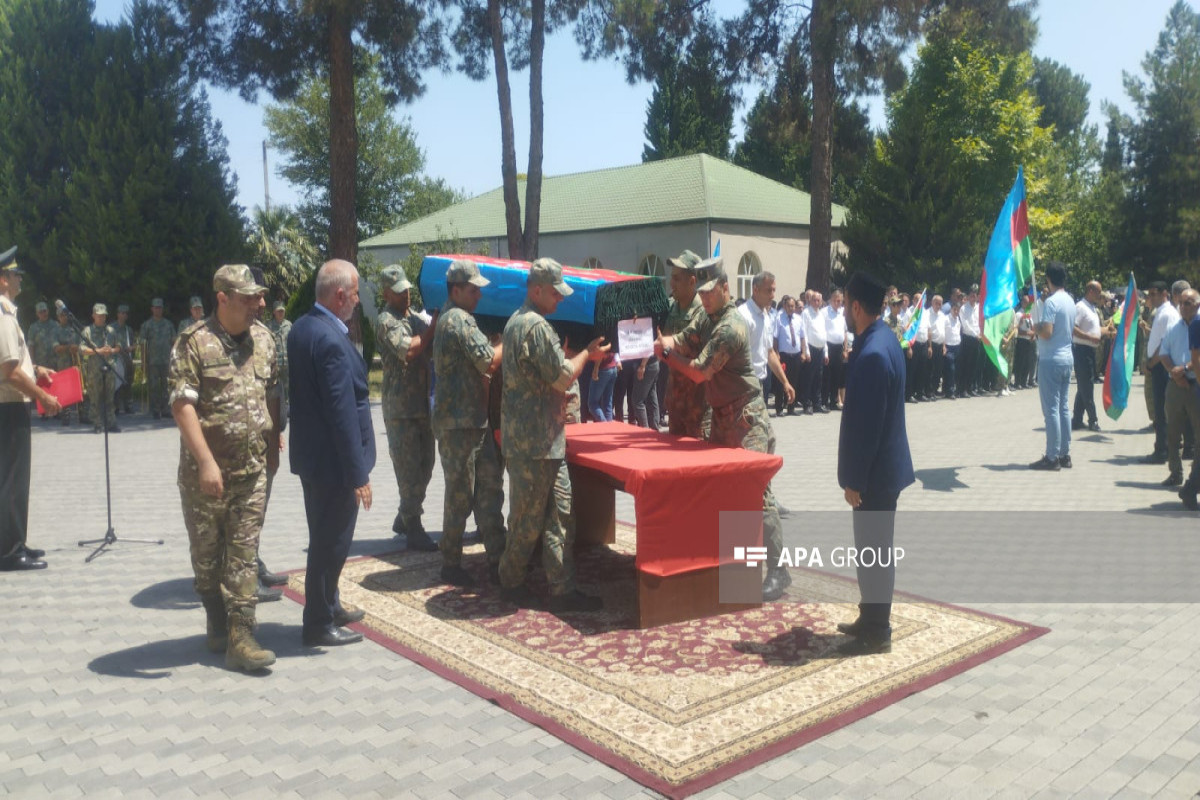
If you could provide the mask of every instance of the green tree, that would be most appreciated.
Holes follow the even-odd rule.
[[[1172,279],[1184,276],[1195,282],[1200,276],[1200,15],[1181,0],[1172,7],[1154,50],[1148,53],[1142,63],[1145,79],[1125,74],[1125,89],[1136,105],[1137,114],[1128,132],[1128,192],[1123,211],[1123,235],[1116,251],[1119,259],[1136,267],[1144,278]]]
[[[1073,135],[1084,127],[1090,105],[1088,98],[1090,84],[1081,76],[1077,75],[1064,65],[1047,58],[1035,58],[1032,88],[1042,109],[1040,123],[1042,127],[1053,127],[1056,141],[1060,141]]]
[[[851,218],[844,233],[851,267],[874,269],[897,283],[927,282],[940,288],[954,281],[960,285],[977,280],[993,222],[1020,164],[1026,166],[1032,219],[1044,163],[1051,143],[1050,130],[1038,126],[1039,109],[1028,87],[1033,68],[1029,54],[1007,56],[991,43],[935,35],[920,49],[910,82],[888,102],[888,131],[880,138],[851,207]]]
[[[744,138],[736,146],[733,157],[734,162],[767,177],[806,191],[811,187],[812,108],[807,63],[803,52],[794,44],[785,55],[770,89],[761,93],[746,116]],[[831,200],[847,203],[873,150],[873,138],[866,113],[857,103],[841,98],[835,111]]]
[[[92,23],[90,3],[79,0],[5,0],[0,7],[0,92],[13,112],[0,119],[0,239],[19,244],[23,263],[34,273],[30,296],[62,297],[78,312],[96,301],[127,302],[136,309],[147,309],[152,297],[163,296],[175,310],[182,309],[189,294],[210,294],[214,267],[243,257],[243,230],[220,127],[212,120],[205,94],[194,89],[176,52],[160,39],[152,8],[139,1],[130,8],[128,21],[111,27]]]
[[[358,138],[356,207],[357,239],[365,239],[461,200],[461,196],[441,181],[422,176],[426,158],[417,143],[415,134],[408,122],[398,122],[392,115],[376,56],[366,55],[362,72],[355,81]],[[318,71],[307,77],[291,100],[265,107],[264,118],[272,144],[285,158],[277,173],[301,190],[303,201],[297,211],[303,229],[309,237],[319,241],[330,228],[332,215],[329,185],[329,77]]]
[[[251,261],[263,270],[266,285],[270,288],[274,299],[287,300],[295,293],[319,264],[320,256],[318,248],[302,231],[299,217],[288,208],[278,206],[267,211],[261,208],[255,207],[247,244],[251,252]]]
[[[237,89],[246,99],[253,100],[264,90],[279,101],[294,97],[316,66],[329,78],[328,138],[330,224],[327,251],[334,257],[356,260],[359,231],[356,217],[358,134],[355,100],[355,77],[365,66],[362,56],[368,52],[378,55],[380,71],[391,103],[412,99],[422,93],[421,70],[444,60],[441,18],[431,12],[438,6],[419,0],[313,0],[306,2],[219,0],[167,0],[173,13],[162,18],[188,55],[196,74],[227,88]]]
[[[736,98],[730,78],[723,66],[723,56],[710,24],[698,28],[696,35],[669,57],[657,76],[652,96],[647,105],[643,161],[647,162],[704,152],[724,160],[729,159],[734,109]]]

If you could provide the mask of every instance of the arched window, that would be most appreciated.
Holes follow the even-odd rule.
[[[654,254],[647,254],[641,261],[638,268],[639,274],[650,276],[665,278],[666,274],[665,264],[661,258]]]
[[[749,299],[752,293],[752,281],[754,276],[762,272],[762,265],[758,256],[752,251],[747,251],[739,261],[737,273],[737,297]]]
[[[589,257],[582,263],[581,267],[585,269],[602,269],[603,265],[599,258],[595,257]]]

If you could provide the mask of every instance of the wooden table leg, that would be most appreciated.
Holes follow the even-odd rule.
[[[671,623],[703,618],[760,607],[762,603],[736,604],[721,604],[718,600],[718,567],[713,567],[665,577],[650,574],[637,569],[638,589],[638,628],[643,629]],[[749,576],[754,579],[756,572]]]
[[[572,491],[573,513],[575,521],[575,549],[601,544],[615,544],[615,490],[620,487],[614,484],[613,480],[598,471],[568,463]]]

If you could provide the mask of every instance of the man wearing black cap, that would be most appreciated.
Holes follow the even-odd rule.
[[[58,400],[36,384],[35,378],[47,377],[54,372],[44,367],[33,368],[31,356],[18,322],[15,300],[21,290],[22,272],[15,261],[16,247],[0,255],[0,495],[4,500],[0,505],[0,572],[45,569],[44,552],[26,547],[31,460],[31,419],[28,402],[33,399],[38,399],[48,414],[58,413]]]
[[[877,279],[861,272],[852,275],[846,286],[847,315],[856,337],[854,347],[847,364],[845,401],[840,430],[838,454],[838,481],[853,512],[854,545],[860,553],[872,548],[877,553],[892,552],[895,514],[899,492],[915,481],[905,424],[905,357],[897,339],[879,317],[886,287]],[[857,567],[861,601],[856,622],[838,624],[838,630],[855,638],[837,649],[844,655],[861,655],[891,651],[890,611],[895,578],[894,558],[887,558],[887,567],[879,557],[873,567]]]

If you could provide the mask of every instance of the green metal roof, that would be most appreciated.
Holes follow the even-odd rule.
[[[701,154],[642,164],[543,178],[540,234],[587,231],[705,220],[737,221],[808,226],[810,214],[811,195],[719,159]],[[474,239],[506,236],[502,187],[483,194],[362,242],[364,248],[392,246],[434,241],[449,236]],[[835,204],[832,208],[832,226],[841,227],[845,217],[845,208]],[[524,209],[525,180],[517,185]]]

